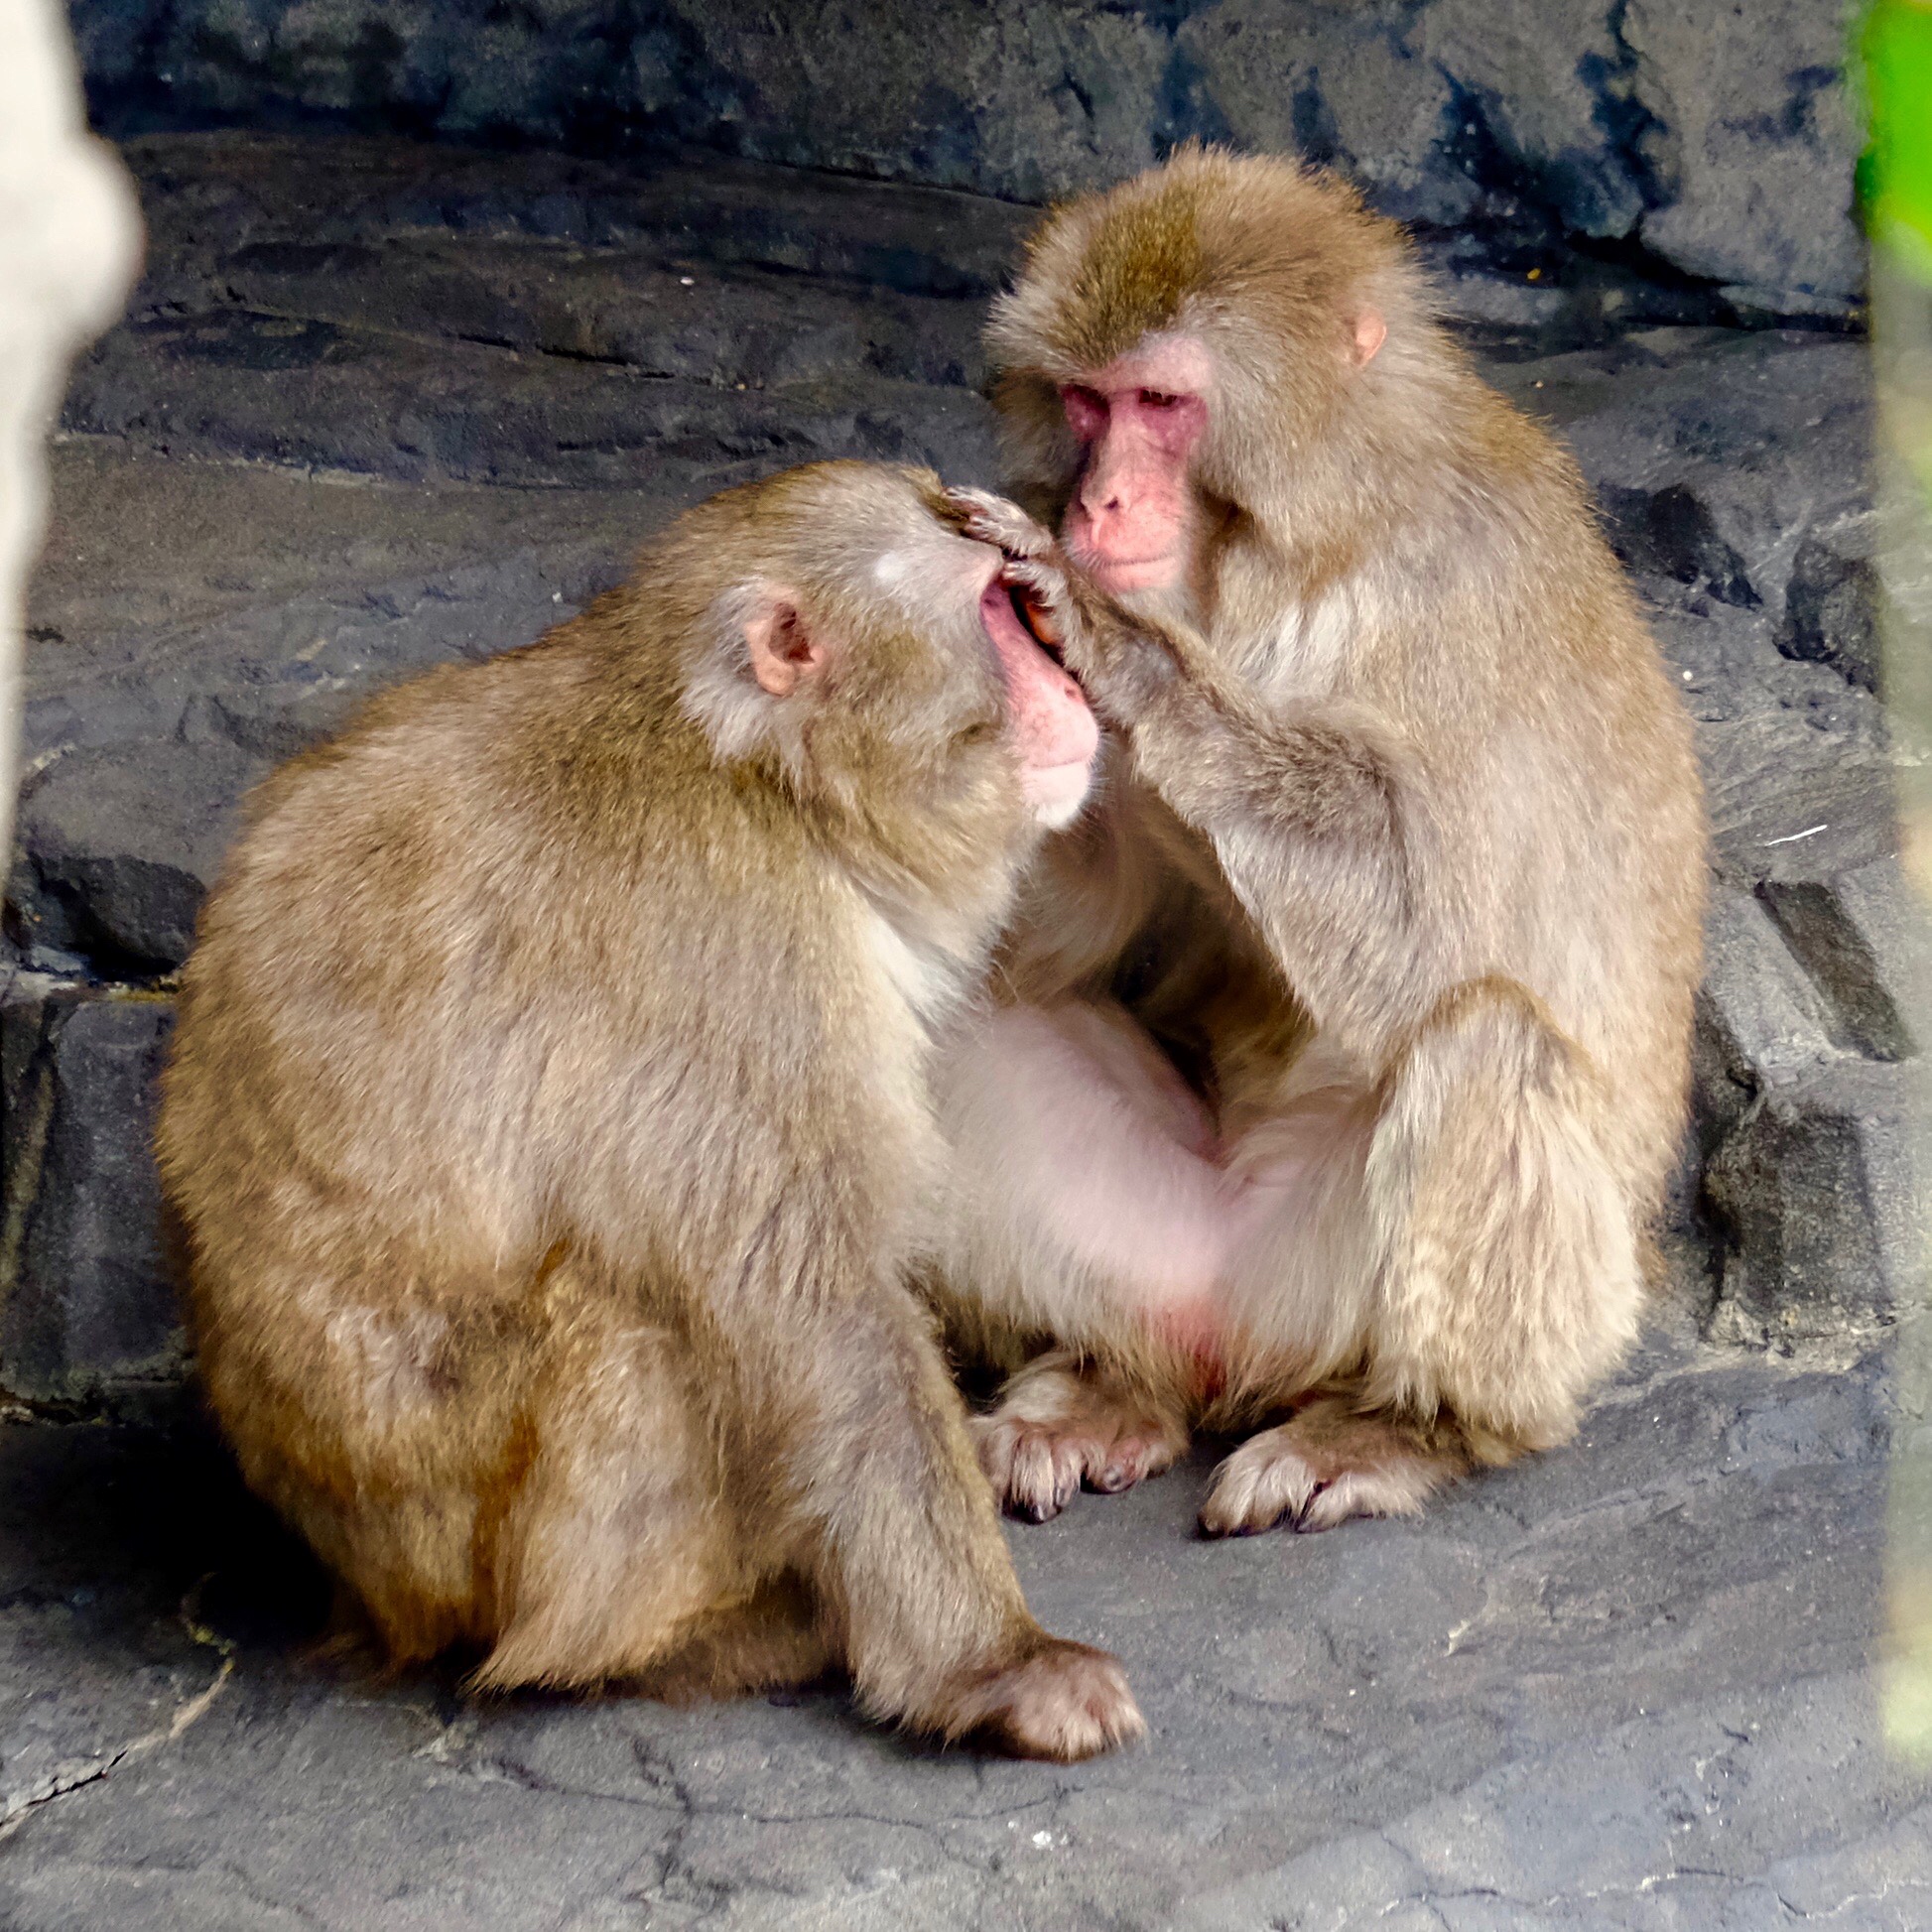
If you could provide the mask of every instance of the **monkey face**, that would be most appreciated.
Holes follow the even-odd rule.
[[[1110,593],[1170,589],[1183,580],[1193,546],[1194,498],[1189,475],[1195,450],[1208,426],[1216,374],[1208,350],[1193,336],[1154,337],[1104,366],[1059,386],[1062,408],[1080,451],[1073,489],[1064,517],[1064,534],[1077,561]]]
[[[795,787],[837,798],[914,836],[1018,841],[1036,828],[1066,825],[1085,801],[1098,742],[1098,727],[1077,683],[1045,650],[1004,572],[1001,552],[959,535],[930,472],[851,463],[803,467],[758,485],[758,566],[716,599],[717,648],[692,667],[685,708],[705,724],[719,754],[774,750]]]
[[[1393,322],[1410,334],[1426,329],[1429,299],[1401,230],[1367,211],[1346,184],[1286,160],[1190,147],[1141,177],[1054,209],[1028,241],[1026,265],[1013,287],[995,300],[987,330],[1014,493],[1037,514],[1058,521],[1073,557],[1110,594],[1213,606],[1216,558],[1235,529],[1275,546],[1306,538],[1307,479],[1332,474],[1337,452],[1365,436],[1358,400],[1387,386],[1364,376]]]

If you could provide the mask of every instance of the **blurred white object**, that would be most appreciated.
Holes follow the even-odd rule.
[[[43,535],[46,486],[44,441],[60,402],[71,354],[117,316],[138,265],[142,229],[133,189],[112,150],[87,133],[65,10],[54,0],[0,0],[0,854],[9,853],[18,769],[25,583]]]

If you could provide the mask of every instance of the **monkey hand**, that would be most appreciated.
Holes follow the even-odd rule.
[[[1009,499],[972,487],[960,486],[944,489],[942,514],[949,516],[965,537],[993,546],[1014,560],[1050,555],[1057,546],[1052,532]]]
[[[1072,567],[1054,535],[1015,503],[985,491],[960,486],[944,493],[962,534],[999,549],[1008,558],[1003,580],[1021,593],[1030,630],[1075,675],[1098,708],[1118,723],[1129,724],[1178,674],[1177,656],[1166,638],[1138,627]]]
[[[1132,730],[1184,677],[1184,665],[1176,642],[1158,627],[1145,625],[1120,609],[1082,579],[1055,568],[1068,614],[1050,605],[1060,633],[1057,647],[1063,663],[1082,686],[1095,708],[1111,722]],[[1009,577],[1042,568],[1029,564],[1009,566]],[[1043,595],[1040,587],[1029,579],[1025,587],[1029,599]]]

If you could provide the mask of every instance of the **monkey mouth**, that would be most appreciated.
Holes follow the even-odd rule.
[[[1048,657],[1063,669],[1067,669],[1060,635],[1050,615],[1031,590],[1023,584],[1002,577],[999,585],[1005,591],[1014,615],[1021,628]]]

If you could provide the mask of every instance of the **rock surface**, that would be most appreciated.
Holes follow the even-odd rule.
[[[415,133],[645,151],[681,141],[751,158],[1038,201],[1134,172],[1190,136],[1341,163],[1389,213],[1437,228],[1484,231],[1505,248],[1628,255],[1697,283],[1740,310],[1842,315],[1862,287],[1862,250],[1850,215],[1857,137],[1840,79],[1848,8],[1839,1],[1475,0],[898,0],[860,10],[817,0],[775,8],[761,0],[423,1],[401,9],[372,0],[75,0],[72,10],[96,112],[118,131],[163,118],[316,116]]]
[[[633,548],[680,507],[726,483],[816,454],[910,456],[961,480],[992,481],[997,461],[975,331],[1029,217],[990,200],[717,162],[634,168],[371,141],[154,135],[128,147],[153,231],[147,275],[127,321],[76,370],[57,450],[53,541],[33,598],[24,796],[7,924],[17,963],[47,977],[3,995],[35,1118],[56,1123],[45,1146],[10,1131],[0,1289],[0,1385],[40,1402],[143,1401],[179,1347],[156,1342],[154,1311],[165,1308],[131,1028],[164,1026],[166,993],[250,783],[340,722],[368,692],[433,664],[523,643],[620,574]],[[1883,1323],[1918,1293],[1912,1137],[1922,1059],[1906,1025],[1923,949],[1897,876],[1874,635],[1864,348],[1832,334],[1666,324],[1609,327],[1601,280],[1556,277],[1525,306],[1521,286],[1437,250],[1490,377],[1570,440],[1645,595],[1697,722],[1717,837],[1710,978],[1703,1003],[1698,1131],[1674,1207],[1677,1227],[1707,1244],[1718,1333],[1788,1340]]]
[[[1151,1723],[1143,1748],[1068,1769],[941,1753],[865,1728],[835,1689],[681,1711],[628,1700],[464,1702],[441,1675],[379,1687],[304,1659],[326,1590],[194,1435],[0,1425],[0,1922],[14,1931],[327,1928],[332,1932],[719,1927],[774,1932],[1657,1932],[1827,1923],[1838,1932],[1914,1932],[1932,1919],[1932,1782],[1879,1747],[1870,1665],[1880,1569],[1883,1450],[1895,1410],[1873,1361],[1810,1369],[1657,1340],[1594,1411],[1577,1446],[1455,1490],[1418,1521],[1203,1545],[1189,1535],[1209,1467],[1204,1457],[1122,1498],[1084,1497],[1054,1524],[1010,1532],[1030,1602],[1048,1625],[1118,1648]]]
[[[624,1700],[467,1704],[448,1675],[375,1685],[309,1658],[327,1591],[169,1395],[183,1358],[164,1273],[144,1113],[170,1017],[168,985],[246,784],[390,680],[524,641],[616,576],[641,538],[709,488],[812,452],[922,453],[962,480],[994,471],[973,331],[1025,217],[994,202],[724,165],[630,172],[545,158],[224,136],[135,143],[155,243],[131,320],[76,376],[56,466],[55,539],[33,599],[27,791],[0,970],[6,1172],[0,1234],[0,1388],[30,1422],[0,1422],[0,1926],[122,1929],[925,1928],[1240,1932],[1672,1932],[1825,1922],[1844,1932],[1904,1932],[1932,1920],[1932,1781],[1880,1748],[1873,1688],[1886,1438],[1925,1422],[1882,1365],[1886,1333],[1921,1334],[1911,1144],[1924,956],[1897,875],[1869,621],[1865,379],[1859,345],[1817,333],[1607,326],[1604,283],[1560,278],[1536,297],[1445,251],[1489,376],[1568,437],[1643,588],[1697,723],[1717,831],[1710,971],[1700,1008],[1698,1116],[1678,1201],[1674,1295],[1572,1448],[1461,1487],[1417,1521],[1203,1546],[1189,1537],[1210,1455],[1123,1498],[1084,1498],[1056,1524],[1011,1533],[1031,1603],[1049,1625],[1119,1649],[1153,1726],[1146,1748],[1069,1771],[937,1753],[864,1728],[836,1690],[682,1712]]]

